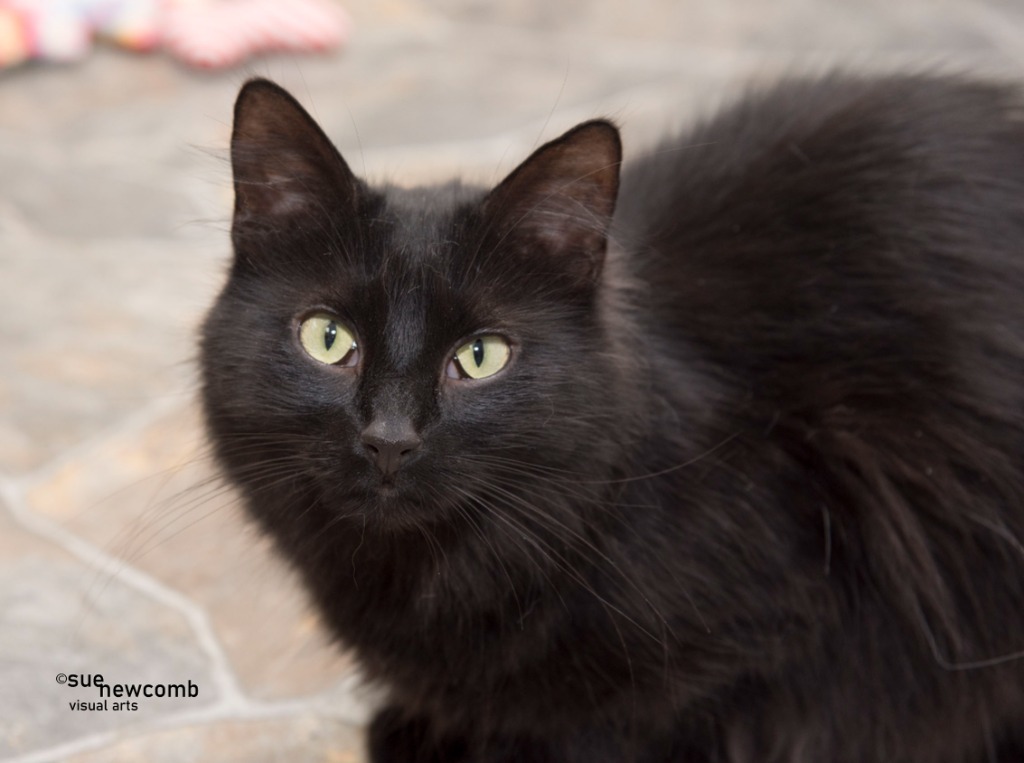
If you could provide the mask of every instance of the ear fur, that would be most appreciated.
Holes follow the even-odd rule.
[[[485,214],[490,215],[503,235],[525,236],[537,247],[559,260],[575,274],[587,280],[595,281],[600,271],[607,245],[607,233],[614,212],[618,189],[621,158],[621,143],[618,130],[607,120],[594,120],[580,124],[563,135],[539,148],[490,193],[485,202]]]
[[[235,196],[235,225],[252,220],[274,224],[281,224],[329,205],[354,205],[358,182],[332,143],[303,107],[285,90],[265,79],[254,79],[244,85],[235,103],[231,151]]]

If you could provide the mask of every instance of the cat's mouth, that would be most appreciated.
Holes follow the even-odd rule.
[[[426,504],[410,498],[394,487],[382,488],[378,493],[378,499],[374,508],[368,517],[369,522],[376,524],[381,531],[388,533],[401,533],[415,530],[420,531],[426,526],[435,524],[444,514],[443,509],[436,505]]]
[[[406,505],[417,505],[422,502],[413,482],[407,479],[402,479],[397,476],[374,475],[366,475],[337,492],[328,487],[327,494],[330,499],[350,506],[355,505],[370,509],[370,513],[375,513],[379,510],[385,511],[401,511]]]
[[[375,492],[382,498],[386,500],[394,500],[398,498],[402,492],[393,478],[383,477]]]
[[[422,490],[416,481],[402,478],[397,475],[386,478],[378,476],[364,483],[357,492],[341,500],[345,513],[351,513],[353,505],[357,506],[356,512],[363,515],[368,523],[376,524],[380,530],[387,532],[421,530],[424,526],[434,524],[449,514],[451,501],[444,501],[443,494],[433,490]]]

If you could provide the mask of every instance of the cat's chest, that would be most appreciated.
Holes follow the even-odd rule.
[[[402,703],[434,716],[463,714],[466,718],[504,714],[512,707],[520,721],[531,727],[541,727],[552,718],[580,713],[583,717],[616,705],[623,688],[646,682],[646,676],[634,675],[631,652],[637,647],[630,635],[605,638],[608,633],[621,633],[623,624],[611,625],[601,603],[583,589],[507,590],[504,597],[485,606],[473,606],[442,583],[435,582],[408,599],[402,616],[394,618],[386,616],[369,629],[370,622],[352,623],[351,641],[371,677],[381,680]]]
[[[525,559],[497,555],[491,546],[458,539],[444,543],[439,538],[377,543],[367,538],[351,549],[351,564],[337,566],[329,579],[319,581],[319,598],[333,604],[336,624],[347,640],[359,649],[379,654],[383,658],[429,655],[442,659],[467,656],[466,649],[476,654],[493,650],[514,656],[528,646],[539,630],[556,637],[569,619],[565,604],[577,596],[570,581]]]

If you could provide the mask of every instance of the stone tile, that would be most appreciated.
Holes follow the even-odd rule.
[[[672,62],[647,56],[608,56],[609,46],[597,46],[591,39],[543,37],[513,28],[496,30],[449,23],[409,38],[386,39],[362,53],[362,58],[344,67],[332,67],[326,62],[313,62],[298,72],[281,69],[274,76],[309,105],[331,136],[335,138],[357,171],[361,168],[360,152],[417,144],[427,156],[433,145],[467,142],[502,134],[525,123],[542,123],[553,110],[570,109],[608,98],[625,90],[677,73]]]
[[[218,700],[218,691],[207,655],[202,652],[190,627],[181,614],[156,603],[123,582],[86,565],[59,548],[20,528],[0,505],[0,663],[0,757],[52,746],[104,731],[136,728],[141,724],[179,714],[196,712]],[[111,699],[107,710],[79,712],[68,707],[72,701],[100,701],[97,689],[58,684],[58,674],[102,674],[107,683],[181,683],[192,680],[199,692],[195,698],[139,699],[137,710],[115,710]]]
[[[552,3],[540,0],[511,3],[493,3],[482,0],[440,0],[430,5],[439,16],[485,29],[524,29],[542,38],[557,32],[609,42],[612,47],[627,40],[669,46],[683,59],[687,47],[701,51],[725,48],[755,52],[762,58],[780,51],[790,55],[808,51],[825,51],[837,55],[864,50],[937,51],[961,53],[988,46],[990,41],[976,29],[961,23],[961,10],[971,4],[952,0],[907,0],[899,4],[875,0],[853,3],[812,0],[781,0],[771,3],[749,0],[709,3],[698,0],[642,0],[633,3],[595,2]]]
[[[48,156],[52,152],[38,150],[38,145],[0,147],[0,163],[4,167],[5,191],[1,191],[6,205],[34,230],[66,237],[132,238],[142,236],[176,237],[183,226],[201,218],[204,212],[193,205],[192,199],[180,192],[181,181],[146,177],[153,174],[157,158],[135,154],[126,158],[126,166],[103,166],[91,160],[78,146],[65,144],[57,156]]]
[[[96,751],[67,757],[63,763],[180,763],[184,761],[214,761],[218,763],[365,763],[362,734],[354,728],[334,720],[313,716],[280,719],[274,718],[246,721],[222,721],[154,732],[133,738],[128,738]]]
[[[143,239],[46,239],[0,234],[0,341],[0,408],[0,469],[22,474],[157,400],[179,396],[193,374],[188,359],[194,354],[195,326],[219,282],[226,251],[217,256],[212,246]]]
[[[142,429],[111,438],[86,455],[63,465],[29,492],[30,507],[67,529],[187,596],[206,612],[244,690],[252,697],[265,700],[306,695],[330,689],[352,672],[351,663],[327,636],[294,575],[274,556],[268,540],[243,518],[233,492],[219,482],[208,459],[197,413],[184,405]]]
[[[156,58],[135,58],[128,67],[124,56],[109,51],[99,51],[78,67],[26,67],[0,89],[0,164],[4,169],[4,182],[0,189],[0,203],[15,210],[38,233],[58,236],[111,238],[156,236],[179,237],[195,219],[205,219],[212,211],[195,205],[187,189],[192,180],[205,174],[205,150],[226,143],[233,85],[229,80],[218,85],[209,105],[202,100],[212,90]],[[212,103],[223,104],[211,112]]]
[[[969,23],[985,31],[998,47],[1014,60],[1018,68],[1024,65],[1024,6],[1014,0],[980,0],[976,2],[964,4],[960,9]]]

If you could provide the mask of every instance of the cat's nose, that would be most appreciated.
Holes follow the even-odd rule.
[[[419,448],[421,441],[411,421],[406,418],[398,419],[382,418],[374,421],[361,432],[361,440],[368,454],[386,478],[392,476],[406,459]]]

